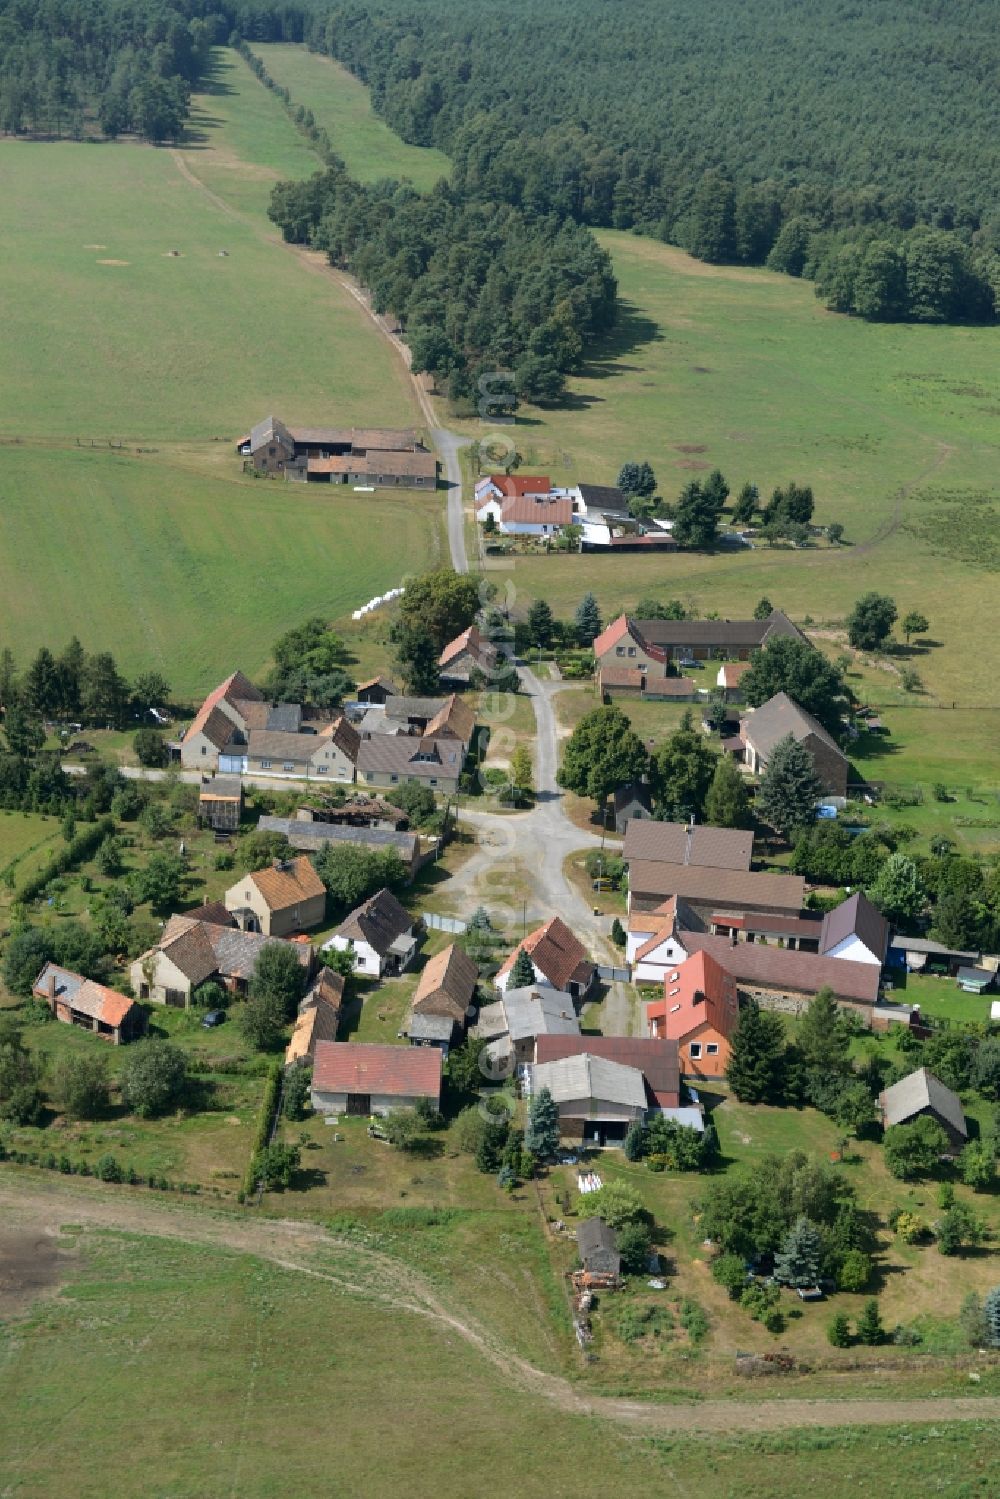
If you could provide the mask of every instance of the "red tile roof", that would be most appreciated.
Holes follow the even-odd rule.
[[[677,967],[667,971],[664,978],[664,999],[661,1005],[651,1005],[646,1013],[660,1013],[664,1020],[664,1034],[679,1043],[706,1024],[726,1040],[730,1039],[737,1023],[739,1006],[735,980],[716,958],[703,951],[697,951]]]
[[[313,1089],[321,1092],[386,1096],[439,1098],[442,1072],[442,1052],[436,1047],[419,1047],[358,1043],[320,1041],[316,1043],[313,1077]]]
[[[489,476],[490,481],[500,492],[506,498],[520,497],[531,494],[548,494],[551,489],[551,481],[548,475],[494,474]]]
[[[594,967],[583,946],[560,918],[556,916],[524,938],[507,958],[497,973],[498,979],[511,971],[518,953],[523,948],[528,952],[534,964],[556,989],[565,991],[571,979],[588,985]]]
[[[601,655],[621,642],[630,632],[628,616],[624,614],[607,625],[602,633],[594,639],[593,646],[594,654],[599,660]]]
[[[504,500],[501,507],[501,523],[564,525],[571,525],[573,518],[573,509],[572,500],[568,497],[534,499],[528,496],[521,495]]]
[[[236,671],[221,683],[206,698],[184,736],[185,739],[191,738],[205,727],[212,713],[224,699],[231,702],[241,699],[252,701],[261,701],[261,695],[253,685],[240,671]]]

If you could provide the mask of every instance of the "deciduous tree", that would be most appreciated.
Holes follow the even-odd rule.
[[[897,617],[896,605],[890,597],[872,591],[865,594],[857,600],[847,620],[849,642],[854,648],[867,651],[876,651],[882,649],[890,634]]]
[[[646,750],[624,713],[616,706],[601,706],[584,717],[567,740],[557,778],[560,786],[603,804],[617,787],[640,778],[647,768],[648,758]]]

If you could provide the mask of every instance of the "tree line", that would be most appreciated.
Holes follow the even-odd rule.
[[[433,0],[418,10],[404,0],[383,0],[376,6],[345,5],[312,14],[304,31],[309,44],[338,58],[370,87],[374,106],[406,140],[446,150],[454,162],[453,185],[464,196],[597,226],[633,229],[681,244],[706,261],[761,264],[816,279],[833,306],[865,317],[940,320],[992,317],[1000,278],[1000,225],[995,208],[1000,177],[992,141],[991,77],[996,74],[998,45],[989,0],[960,0],[946,11],[926,0],[902,11],[885,0],[850,12],[809,0],[790,8],[783,0],[756,0],[737,15],[721,0],[674,0],[667,6],[639,2],[626,15],[589,0],[546,13],[524,0],[499,9],[478,0],[460,10]],[[865,262],[849,294],[845,289],[854,262]]]

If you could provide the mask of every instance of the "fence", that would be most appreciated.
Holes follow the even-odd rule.
[[[629,982],[631,977],[629,967],[617,967],[606,965],[598,965],[597,972],[601,980],[613,982]]]
[[[458,935],[466,932],[468,924],[460,919],[423,912],[422,917],[423,923],[428,929],[442,931]]]

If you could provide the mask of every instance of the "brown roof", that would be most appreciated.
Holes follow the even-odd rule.
[[[771,908],[794,915],[801,911],[806,891],[803,877],[647,861],[633,861],[629,867],[629,886],[633,896],[657,898],[679,895],[691,902],[711,902],[717,910],[730,905],[738,909],[758,907]]]
[[[763,755],[769,754],[781,740],[790,735],[798,742],[812,734],[841,759],[846,758],[834,739],[818,721],[784,692],[779,692],[743,718],[741,729],[744,740]]]
[[[864,945],[881,960],[885,958],[888,946],[889,934],[888,925],[878,908],[861,892],[856,892],[823,916],[819,947],[820,953],[825,954],[851,936],[857,936]]]
[[[418,738],[413,736],[378,733],[362,739],[358,754],[358,770],[363,777],[369,774],[397,774],[403,778],[428,779],[443,776],[456,778],[460,775],[465,756],[465,747],[463,741],[446,738],[440,739]]]
[[[686,677],[667,677],[649,676],[647,682],[647,693],[650,697],[665,698],[687,698],[693,696],[697,689],[693,679]]]
[[[327,966],[322,966],[309,989],[299,1004],[299,1012],[321,1005],[333,1010],[338,1010],[342,1007],[345,989],[345,978],[340,972]]]
[[[684,932],[681,939],[689,953],[701,951],[709,953],[741,984],[751,987],[782,989],[811,995],[828,986],[837,998],[858,1003],[875,1004],[879,992],[880,970],[876,964],[823,957],[817,954],[757,943],[739,942],[732,944],[727,938]]]
[[[428,739],[436,736],[455,737],[467,745],[471,742],[475,728],[475,716],[471,707],[462,699],[453,694],[448,697],[440,710],[426,725],[425,735]]]
[[[524,947],[535,965],[556,989],[565,991],[571,979],[586,985],[590,980],[595,966],[588,957],[585,948],[557,915],[524,938],[508,957],[497,973],[497,978],[506,975],[513,967],[518,952]]]
[[[285,1066],[314,1057],[316,1044],[320,1041],[336,1041],[339,1027],[339,1009],[324,1003],[319,1003],[305,1009],[300,1009],[285,1055]]]
[[[247,730],[256,729],[262,729],[266,727],[271,713],[271,704],[263,700],[241,699],[233,700],[232,705],[243,721]]]
[[[573,520],[573,503],[569,497],[535,499],[527,496],[520,496],[503,500],[501,504],[501,523],[530,524],[543,524],[563,526],[570,525]]]
[[[610,666],[600,668],[600,682],[603,690],[610,687],[635,688],[640,690],[644,687],[645,675],[636,668]]]
[[[412,1008],[415,1013],[440,1014],[462,1021],[475,994],[478,978],[478,966],[457,944],[452,944],[429,960],[423,970],[413,999]]]
[[[627,863],[645,861],[728,870],[749,871],[753,849],[753,833],[749,831],[649,820],[630,820],[626,830],[622,853]]]
[[[223,901],[212,901],[183,912],[183,917],[188,920],[204,922],[224,927],[234,927],[235,923],[233,915],[225,905]]]
[[[564,1057],[588,1053],[640,1071],[656,1105],[662,1108],[678,1107],[680,1087],[678,1050],[675,1042],[659,1038],[610,1037],[600,1036],[572,1036],[548,1034],[537,1036],[535,1048],[535,1060],[539,1063],[557,1061]]]
[[[495,646],[489,641],[484,640],[477,626],[473,624],[445,646],[439,658],[439,668],[444,669],[453,661],[467,652],[487,668],[491,667],[495,664],[498,654]]]
[[[276,863],[269,867],[246,875],[232,890],[236,890],[248,880],[256,886],[269,910],[273,912],[287,909],[305,901],[325,894],[325,886],[308,858],[304,855],[292,860]]]
[[[387,888],[383,888],[351,912],[336,930],[336,935],[351,939],[364,941],[381,956],[385,956],[396,939],[412,930],[414,924],[412,919],[393,894]]]
[[[722,677],[724,687],[733,688],[737,686],[742,678],[751,666],[751,662],[725,662],[720,668],[720,673]]]
[[[322,1040],[316,1043],[312,1085],[315,1091],[321,1092],[439,1099],[442,1073],[442,1053],[437,1047],[401,1046],[361,1043],[341,1043]]]
[[[33,993],[42,998],[66,1004],[70,1009],[117,1029],[135,1007],[135,1002],[129,997],[69,970],[64,969],[50,962],[45,964],[33,987]]]
[[[209,720],[223,699],[235,705],[238,700],[261,701],[261,695],[253,685],[240,671],[236,671],[207,696],[184,736],[187,739],[206,729]],[[233,729],[225,714],[221,716],[228,723],[230,735]]]

